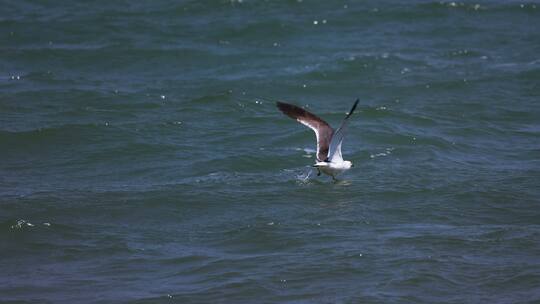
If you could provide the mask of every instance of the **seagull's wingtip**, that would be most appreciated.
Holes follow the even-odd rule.
[[[296,120],[300,117],[304,115],[305,115],[306,111],[294,105],[283,102],[277,101],[276,104],[277,108],[283,113],[291,118],[296,119]]]
[[[286,102],[276,101],[276,106],[279,108],[285,107],[289,105],[290,104],[284,103]]]
[[[348,113],[346,117],[346,119],[350,117],[355,110],[359,102],[359,98],[357,98],[351,109]]]

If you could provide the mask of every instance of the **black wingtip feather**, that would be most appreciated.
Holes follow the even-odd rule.
[[[346,119],[350,117],[352,115],[356,108],[359,102],[359,99],[357,99],[349,112],[346,117]]]
[[[305,112],[306,111],[297,106],[290,104],[278,101],[276,104],[277,108],[282,112],[288,116],[294,119],[295,119],[300,116],[302,116]]]

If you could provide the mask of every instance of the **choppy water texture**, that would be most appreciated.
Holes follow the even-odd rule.
[[[1,1],[0,28],[0,302],[45,303],[532,303],[540,300],[540,2],[492,1],[469,2],[431,1],[195,1],[20,1]],[[307,107],[336,126],[357,97],[361,100],[343,147],[345,157],[356,164],[338,183],[310,172],[315,148],[313,132],[278,112],[273,104],[277,99]]]

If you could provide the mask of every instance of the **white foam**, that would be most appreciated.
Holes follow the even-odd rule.
[[[27,226],[28,227],[34,227],[34,224],[30,223],[30,222],[23,219],[19,219],[16,224],[11,226],[11,229],[22,229],[22,228]]]
[[[394,149],[393,147],[389,148],[386,148],[384,152],[376,153],[377,154],[372,154],[371,153],[370,158],[374,159],[374,158],[387,156],[391,154]]]

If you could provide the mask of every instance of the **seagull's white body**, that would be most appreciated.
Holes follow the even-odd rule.
[[[354,111],[359,101],[357,99],[353,106],[343,121],[340,127],[334,132],[330,125],[320,118],[313,114],[305,110],[294,105],[278,102],[277,106],[283,113],[310,128],[314,131],[317,139],[317,160],[314,167],[326,174],[332,176],[333,180],[338,175],[349,169],[354,165],[349,161],[343,160],[341,150],[341,146],[346,132],[348,119]]]
[[[338,175],[348,170],[352,167],[352,163],[349,161],[344,161],[340,162],[316,162],[314,166],[315,167],[316,167],[322,172],[335,178]]]

